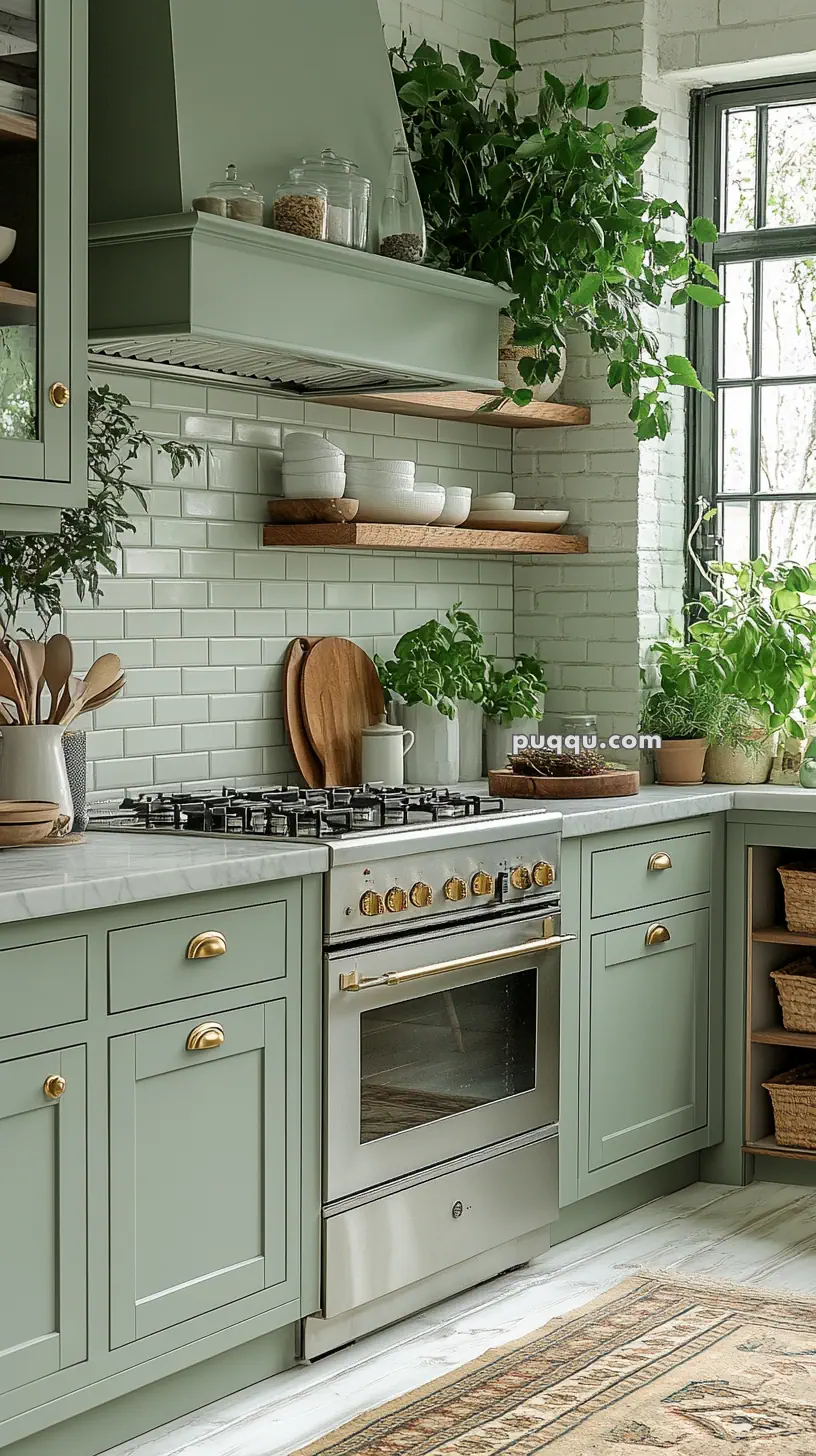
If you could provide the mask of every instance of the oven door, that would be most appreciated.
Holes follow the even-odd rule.
[[[559,968],[561,938],[557,913],[543,918],[540,911],[452,933],[438,932],[404,941],[326,955],[326,1079],[324,1196],[328,1204],[526,1132],[558,1124]]]

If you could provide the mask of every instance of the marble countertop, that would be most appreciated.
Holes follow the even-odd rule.
[[[326,871],[329,852],[321,845],[256,843],[251,841],[153,836],[107,832],[90,832],[83,843],[0,851],[0,923],[133,903],[191,893],[281,880]]]

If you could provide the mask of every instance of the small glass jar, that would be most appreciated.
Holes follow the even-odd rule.
[[[598,731],[597,719],[596,714],[573,712],[560,715],[560,729],[562,738],[568,736],[593,737],[597,739]]]
[[[211,183],[205,196],[193,199],[193,208],[255,225],[263,225],[263,195],[250,183],[241,182],[235,163],[231,163],[226,167],[225,180]]]
[[[379,251],[381,255],[401,261],[417,264],[422,263],[426,250],[426,232],[423,212],[411,164],[409,151],[402,129],[397,129],[394,134],[392,161],[380,215],[379,236]]]
[[[370,182],[360,174],[359,169],[353,161],[337,156],[331,148],[326,148],[318,157],[304,158],[298,168],[293,169],[289,176],[301,181],[314,182],[326,188],[328,197],[326,240],[338,245],[364,249],[367,241]]]
[[[289,180],[277,187],[272,212],[272,224],[276,229],[303,237],[325,241],[326,235],[328,204],[327,188],[317,183],[301,181],[291,174]],[[300,169],[292,169],[296,174]]]

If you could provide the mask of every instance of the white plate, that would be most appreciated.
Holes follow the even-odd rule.
[[[465,527],[475,529],[542,532],[556,532],[568,521],[569,511],[531,510],[483,510],[472,511],[464,523]]]

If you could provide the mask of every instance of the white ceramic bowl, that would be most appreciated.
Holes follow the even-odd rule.
[[[283,457],[287,465],[294,465],[300,469],[325,470],[343,470],[346,457],[341,450],[327,440],[318,440],[315,446],[305,445],[299,446],[292,450],[288,450],[284,441]]]
[[[379,491],[384,494],[395,491],[401,491],[413,489],[414,481],[413,475],[385,476],[371,477],[359,474],[353,469],[346,469],[347,483],[356,490],[371,491]]]
[[[292,476],[324,472],[344,473],[344,459],[342,455],[338,457],[323,457],[308,459],[291,458],[284,456],[281,468]]]
[[[359,522],[391,524],[426,523],[439,512],[438,501],[420,495],[415,499],[413,484],[402,488],[384,492],[377,488],[356,488],[348,493],[360,502],[355,520]]]
[[[12,252],[15,246],[17,234],[15,229],[5,226],[0,226],[0,263],[5,262]]]
[[[364,457],[358,457],[346,456],[347,469],[359,475],[360,478],[365,477],[375,482],[384,477],[409,477],[413,480],[416,473],[416,463],[411,460],[382,460]]]
[[[516,495],[512,492],[497,492],[480,495],[473,498],[471,509],[474,512],[484,510],[511,510],[515,508]]]
[[[470,514],[472,494],[470,487],[445,487],[445,502],[442,512],[435,522],[436,525],[454,527],[462,524]]]
[[[291,459],[301,459],[334,458],[345,456],[343,450],[326,439],[320,433],[296,432],[291,432],[284,437],[283,446],[284,456]]]
[[[284,466],[282,473],[283,496],[292,499],[338,499],[344,496],[346,488],[346,478],[342,471],[326,471],[307,474],[290,475]]]

